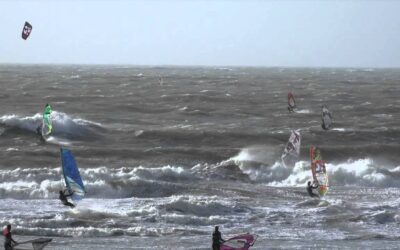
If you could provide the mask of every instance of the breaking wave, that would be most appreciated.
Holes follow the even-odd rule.
[[[290,187],[305,186],[308,180],[312,179],[309,162],[301,160],[295,162],[293,166],[286,166],[280,161],[272,161],[273,154],[269,155],[262,151],[258,151],[253,148],[248,148],[243,150],[236,156],[229,159],[220,165],[227,165],[232,164],[238,166],[242,172],[249,176],[250,179],[259,183],[264,183],[270,186],[285,186]],[[327,163],[326,166],[330,181],[330,186],[354,186],[377,187],[400,187],[400,166],[385,166],[378,163],[371,158],[362,158],[336,163]]]
[[[74,209],[65,209],[58,200],[51,201],[32,200],[28,202],[16,200],[5,200],[9,205],[11,215],[16,207],[23,208],[26,214],[35,218],[26,221],[22,217],[11,222],[20,226],[15,229],[18,235],[62,236],[95,237],[128,235],[129,236],[155,236],[168,235],[172,233],[199,234],[208,234],[211,225],[227,223],[233,224],[242,223],[244,217],[248,217],[251,211],[248,207],[228,199],[215,196],[200,196],[181,195],[154,199],[141,199],[137,198],[121,199],[115,199],[111,202],[101,199],[85,199]],[[33,207],[41,207],[40,212],[29,210]],[[156,223],[167,224],[168,227],[158,227]],[[1,224],[9,223],[3,219],[0,219]],[[188,230],[189,225],[192,229]]]
[[[73,118],[66,114],[61,112],[53,111],[52,113],[53,133],[51,133],[55,136],[71,139],[86,137],[90,137],[95,135],[104,130],[101,124],[79,118]],[[38,113],[32,116],[25,116],[25,117],[14,114],[8,115],[4,115],[0,117],[0,125],[13,129],[19,129],[24,131],[36,133],[36,129],[42,124],[42,115]],[[4,132],[7,133],[7,130]]]
[[[178,167],[165,166],[158,168],[142,168],[144,167],[129,168],[125,167],[116,169],[103,167],[95,168],[86,168],[80,170],[87,192],[87,197],[102,198],[117,198],[140,197],[164,197],[184,193],[194,181],[198,180],[198,178],[182,168]],[[0,195],[5,198],[27,199],[31,198],[42,199],[52,199],[57,198],[58,190],[64,188],[64,184],[60,168],[18,168],[13,170],[0,170]]]
[[[277,187],[303,187],[311,177],[308,161],[298,161],[292,166],[285,166],[281,162],[271,161],[271,155],[265,154],[253,155],[258,151],[244,150],[236,156],[216,165],[205,165],[199,164],[190,169],[173,166],[167,166],[151,168],[139,167],[132,167],[110,168],[105,167],[89,168],[81,168],[81,174],[88,192],[87,198],[127,198],[134,197],[138,198],[169,197],[175,195],[182,195],[193,190],[193,186],[207,179],[219,181],[224,180],[238,181],[243,183],[254,182]],[[52,199],[57,198],[57,192],[65,186],[62,177],[61,168],[18,168],[13,170],[0,169],[0,195],[5,198],[28,199]],[[366,159],[350,160],[339,163],[326,163],[331,186],[392,187],[400,187],[400,166],[394,167],[385,167],[376,163],[373,159],[365,158]],[[186,200],[180,200],[176,203],[182,208],[190,210],[202,210],[201,207],[187,207]],[[174,206],[164,208],[168,209],[175,209]],[[225,210],[223,207],[217,209]]]

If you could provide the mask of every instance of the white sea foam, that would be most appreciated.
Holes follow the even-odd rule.
[[[80,171],[83,181],[88,192],[88,196],[109,198],[128,197],[137,195],[143,197],[149,196],[149,197],[172,193],[177,188],[174,183],[185,183],[192,182],[198,179],[195,175],[181,167],[165,166],[164,167],[154,168],[135,167],[111,168],[102,167],[94,168],[81,168]],[[13,170],[0,170],[0,193],[2,197],[25,198],[56,198],[58,190],[64,188],[64,184],[62,174],[60,168],[18,168]]]
[[[344,128],[333,128],[330,130],[342,132],[346,131],[346,129]]]
[[[273,157],[271,153],[262,153],[262,149],[246,148],[241,151],[238,155],[221,164],[226,164],[232,161],[240,168],[242,172],[246,174],[255,181],[271,186],[304,186],[308,180],[312,178],[310,169],[310,165],[308,161],[297,161],[292,168],[286,167],[279,161],[271,163],[271,157]],[[400,167],[381,166],[376,164],[371,158],[363,158],[363,159],[351,160],[339,163],[326,163],[326,167],[330,180],[330,184],[334,186],[344,186],[351,185],[368,186],[399,187],[400,183],[396,182],[396,177],[382,170],[382,169],[394,173],[400,172]]]
[[[300,109],[302,110],[297,110],[296,113],[304,114],[308,114],[312,113],[312,111],[308,109]]]
[[[65,139],[61,139],[53,136],[51,136],[46,139],[46,140],[49,144],[50,143],[63,146],[68,146],[72,144],[71,142]]]
[[[390,119],[394,116],[390,114],[373,114],[372,116],[377,118]]]
[[[58,137],[73,136],[83,136],[90,133],[90,126],[102,127],[102,124],[80,118],[72,118],[64,112],[53,111],[51,115],[52,122],[53,126],[53,131],[52,135],[58,138],[51,138],[50,142],[63,145],[70,145],[69,141],[62,139]],[[42,114],[37,113],[32,116],[22,116],[14,114],[8,115],[4,115],[0,117],[0,123],[10,127],[13,127],[37,133],[36,130],[42,123]]]
[[[9,152],[10,151],[19,151],[19,149],[18,148],[14,148],[10,147],[12,148],[8,148],[5,150]]]

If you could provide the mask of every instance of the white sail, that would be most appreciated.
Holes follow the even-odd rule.
[[[297,157],[300,155],[301,139],[301,135],[299,130],[294,131],[293,129],[292,131],[287,144],[282,155],[282,159],[286,157],[288,155],[292,155]]]
[[[323,106],[322,109],[322,128],[326,130],[327,130],[331,127],[332,123],[332,116],[330,112],[326,106]]]

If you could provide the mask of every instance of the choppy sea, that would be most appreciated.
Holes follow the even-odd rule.
[[[213,226],[219,225],[223,238],[246,232],[259,235],[253,249],[398,249],[400,230],[400,122],[400,69],[392,69],[175,67],[91,66],[51,65],[0,65],[0,225],[12,223],[15,240],[49,237],[54,239],[47,249],[210,249]],[[74,154],[87,190],[87,196],[73,209],[63,206],[58,199],[58,191],[64,186],[59,153],[60,146],[69,148]],[[311,178],[308,151],[311,145],[320,146],[330,179],[330,190],[322,200],[309,198],[305,189],[306,182]],[[301,155],[284,165],[281,161],[281,155],[292,129],[300,129],[302,137]],[[53,133],[46,143],[41,142],[35,131],[41,122],[41,113],[46,102],[52,105]],[[327,131],[321,129],[321,105],[326,105],[333,115],[333,128]],[[293,92],[298,107],[296,113],[288,113],[287,106],[287,92]]]

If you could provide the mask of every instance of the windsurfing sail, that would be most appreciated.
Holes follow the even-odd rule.
[[[22,37],[25,41],[28,38],[32,30],[32,25],[28,22],[26,21],[23,28],[22,33]]]
[[[319,149],[316,148],[312,146],[310,149],[310,154],[311,166],[315,168],[315,177],[318,182],[318,186],[317,189],[320,196],[321,197],[325,195],[328,191],[329,187],[329,179],[326,170],[325,162],[322,159]]]
[[[252,236],[254,235],[248,234],[243,234],[231,238],[227,240],[220,246],[220,250],[247,250],[252,246],[253,246],[255,242],[257,237]]]
[[[328,130],[331,127],[332,123],[332,116],[330,112],[326,106],[324,106],[326,105],[322,106],[322,125],[321,125],[324,130]]]
[[[317,179],[319,184],[317,190],[318,188],[318,192],[321,198],[323,196],[328,192],[329,186],[329,181],[328,174],[323,172],[317,172],[316,175]],[[320,163],[317,163],[315,164],[319,164]],[[323,163],[322,163],[321,164],[325,164]]]
[[[60,149],[61,153],[62,167],[64,179],[65,181],[66,187],[70,194],[72,194],[71,198],[75,201],[80,200],[84,197],[85,193],[86,193],[84,185],[80,175],[80,173],[73,155],[71,151],[67,149],[62,148]]]
[[[49,135],[52,131],[52,123],[51,116],[52,110],[50,105],[48,104],[46,104],[43,114],[42,125],[42,135]]]
[[[283,159],[288,155],[292,155],[298,157],[300,154],[301,139],[301,135],[299,130],[292,130],[290,136],[283,153],[281,157]]]
[[[34,250],[40,250],[44,249],[44,247],[48,245],[52,240],[52,238],[39,238],[35,239],[21,242],[19,242],[13,246],[15,247],[21,245],[23,245],[31,243]]]
[[[296,105],[294,97],[292,93],[290,91],[288,94],[288,110],[291,112],[293,112],[296,107]]]

